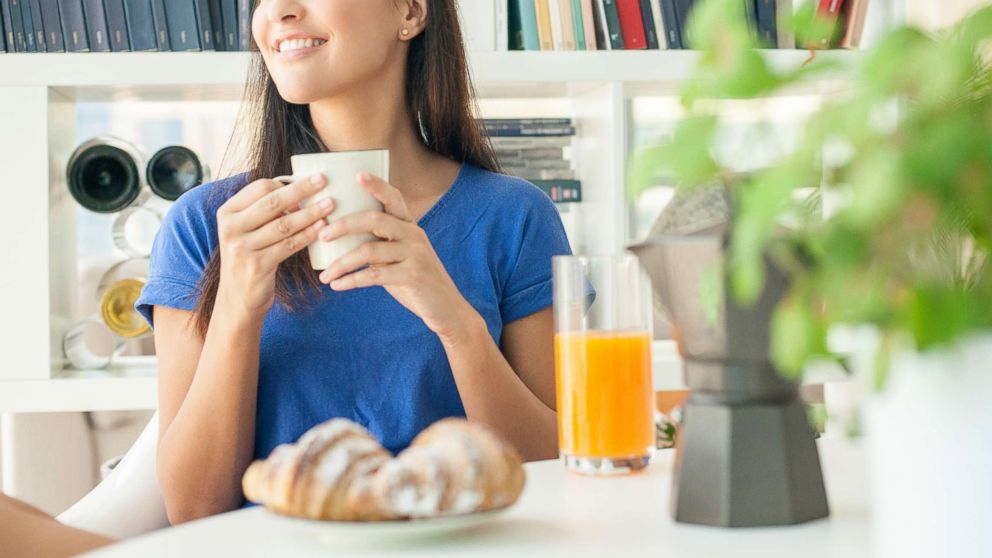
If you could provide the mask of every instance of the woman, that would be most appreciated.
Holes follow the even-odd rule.
[[[148,281],[136,306],[154,326],[159,366],[160,433],[158,471],[170,522],[179,523],[243,506],[240,478],[250,462],[330,417],[347,417],[365,426],[393,452],[401,451],[425,426],[450,415],[488,424],[530,460],[557,456],[551,314],[551,256],[570,251],[561,222],[550,200],[531,184],[500,174],[492,147],[472,119],[471,93],[454,0],[259,0],[252,15],[253,48],[260,52],[246,93],[250,116],[235,137],[250,136],[249,172],[194,189],[175,202],[155,242]],[[326,226],[334,205],[299,210],[298,202],[327,185],[321,175],[283,186],[271,177],[290,173],[289,156],[298,153],[389,148],[392,184],[365,174],[360,183],[384,204],[384,211],[349,216]],[[322,273],[312,271],[304,248],[311,242],[368,231],[380,239],[350,254]]]

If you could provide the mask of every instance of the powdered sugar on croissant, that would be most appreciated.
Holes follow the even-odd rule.
[[[459,419],[445,419],[434,424],[416,437],[410,447],[394,458],[362,427],[345,419],[334,419],[310,429],[297,443],[278,446],[266,460],[253,463],[244,476],[243,483],[246,497],[280,513],[319,519],[365,521],[430,517],[506,507],[516,501],[524,485],[524,472],[518,455],[485,427]]]

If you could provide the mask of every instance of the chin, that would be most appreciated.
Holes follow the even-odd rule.
[[[293,104],[308,104],[328,96],[327,91],[322,89],[315,88],[312,83],[300,84],[281,84],[276,81],[276,87],[281,97],[286,101]]]

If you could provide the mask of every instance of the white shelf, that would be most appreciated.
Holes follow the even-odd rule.
[[[45,86],[55,88],[70,99],[107,100],[128,96],[157,99],[237,99],[244,84],[251,54],[242,52],[154,53],[114,53],[8,54],[0,55],[0,86]],[[468,60],[480,95],[486,97],[543,97],[566,96],[603,83],[617,82],[635,86],[632,91],[674,92],[677,85],[690,77],[700,55],[697,51],[678,50],[674,51],[513,52],[473,52]],[[777,68],[795,68],[809,58],[808,50],[766,50],[763,55]],[[845,63],[860,59],[857,51],[820,51],[816,59]]]
[[[64,370],[51,379],[43,380],[17,380],[0,382],[0,413],[104,411],[121,410],[141,410],[157,408],[157,373],[155,357],[124,357],[119,363],[104,370]]]

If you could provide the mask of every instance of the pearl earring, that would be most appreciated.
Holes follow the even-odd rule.
[[[403,30],[402,28],[402,35],[405,36],[409,36],[410,32],[409,29],[404,28]]]

